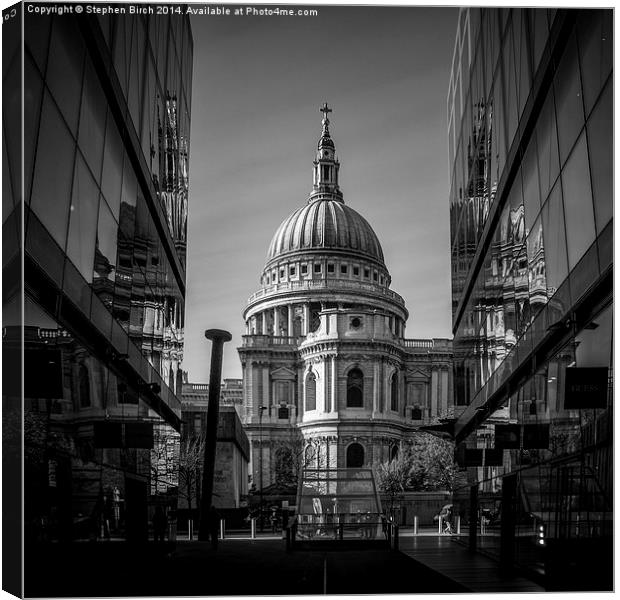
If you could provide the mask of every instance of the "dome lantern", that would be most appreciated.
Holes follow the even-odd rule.
[[[308,200],[309,203],[320,200],[328,199],[343,202],[342,193],[339,188],[338,183],[339,163],[335,155],[335,146],[329,131],[329,122],[328,114],[332,111],[325,102],[319,110],[323,113],[322,126],[322,132],[318,144],[316,158],[314,164],[313,190]]]

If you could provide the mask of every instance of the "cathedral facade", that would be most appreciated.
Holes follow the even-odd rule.
[[[313,173],[313,188],[306,202],[281,223],[270,243],[267,260],[260,277],[261,288],[251,296],[243,314],[246,330],[239,352],[243,370],[243,395],[242,418],[251,446],[250,472],[253,486],[261,489],[287,480],[288,471],[297,471],[300,466],[324,468],[373,466],[397,456],[402,442],[418,428],[453,416],[452,341],[444,339],[406,339],[405,328],[409,314],[402,297],[390,289],[391,279],[379,240],[367,220],[345,203],[339,185],[339,163],[329,128],[329,108],[325,105]]]

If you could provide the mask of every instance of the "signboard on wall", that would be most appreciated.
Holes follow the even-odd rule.
[[[608,386],[608,367],[594,367],[584,368],[572,367],[565,370],[565,388],[564,409],[584,409],[607,408]]]

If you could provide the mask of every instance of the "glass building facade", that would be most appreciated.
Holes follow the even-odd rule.
[[[145,541],[157,505],[168,513],[172,537],[177,497],[183,349],[190,114],[193,43],[189,20],[185,16],[40,14],[22,5],[25,36],[5,63],[4,80],[24,81],[11,88],[18,98],[23,91],[23,191],[21,187],[21,158],[14,145],[20,136],[21,120],[5,101],[3,224],[5,274],[15,274],[23,257],[23,296],[18,286],[4,291],[4,349],[24,347],[24,385],[4,385],[4,403],[19,429],[19,413],[23,409],[24,539],[27,547],[41,542],[119,539]]]
[[[450,205],[455,395],[458,413],[454,431],[460,463],[467,469],[469,485],[454,496],[462,514],[471,521],[471,544],[497,554],[502,561],[542,573],[550,589],[604,588],[611,580],[612,471],[613,171],[613,10],[477,9],[460,11],[447,105],[451,175]],[[570,564],[583,566],[571,576]]]

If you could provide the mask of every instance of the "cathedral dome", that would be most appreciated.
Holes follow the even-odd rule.
[[[384,263],[383,252],[377,236],[369,224],[361,215],[338,199],[321,199],[312,201],[293,212],[278,228],[269,246],[268,261],[281,257],[286,254],[316,250],[344,252]]]
[[[366,220],[356,211],[344,204],[343,196],[338,184],[339,163],[335,153],[335,146],[330,134],[328,114],[332,111],[326,104],[320,109],[324,116],[322,123],[322,129],[317,148],[317,155],[314,163],[313,189],[306,205],[296,210],[280,224],[270,244],[268,254],[268,263],[292,253],[319,251],[350,255],[377,262],[384,267],[384,258],[382,249],[376,234]]]

